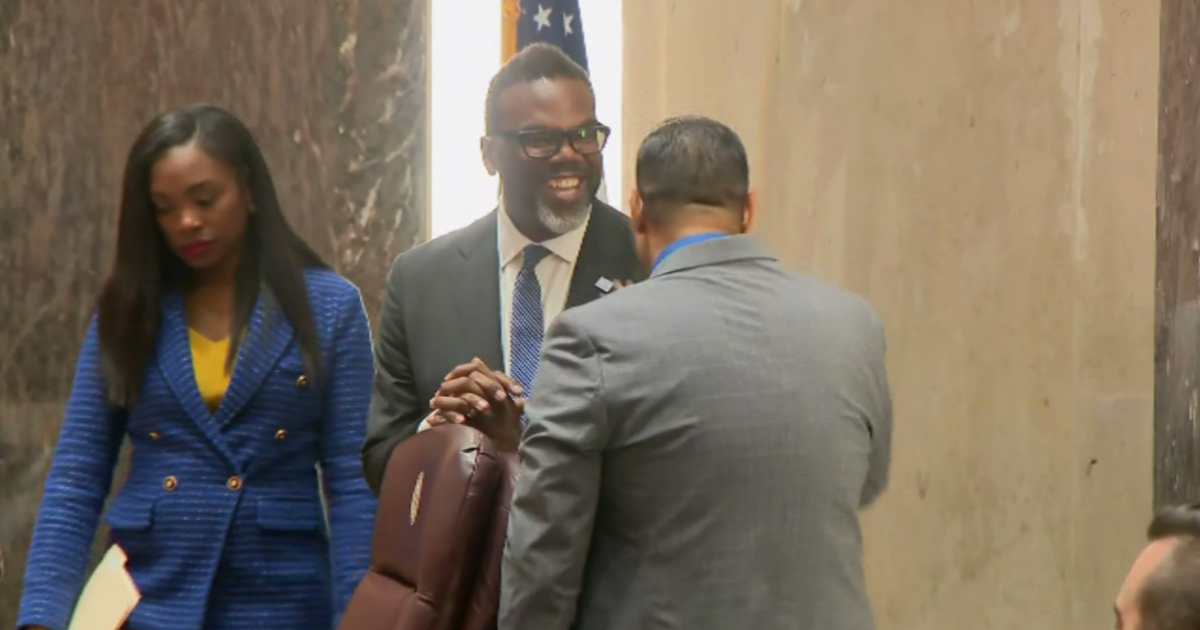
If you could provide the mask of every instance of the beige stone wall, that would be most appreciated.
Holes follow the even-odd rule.
[[[1156,126],[1159,3],[1136,0],[755,0],[625,1],[624,181],[631,187],[637,140],[666,115],[705,113],[735,126],[747,144],[762,205],[756,231],[789,264],[865,294],[879,310],[888,330],[897,427],[892,485],[884,500],[867,514],[867,573],[881,630],[1079,629],[1111,626],[1111,599],[1138,547],[1151,509]]]

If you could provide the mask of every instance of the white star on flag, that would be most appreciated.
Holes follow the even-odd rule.
[[[533,18],[538,26],[538,31],[551,26],[550,15],[553,9],[549,8],[546,8],[539,4],[537,13]]]
[[[569,14],[564,14],[563,24],[564,26],[564,31],[567,36],[573,34],[572,23],[576,16]]]

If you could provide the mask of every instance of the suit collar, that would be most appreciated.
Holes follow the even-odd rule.
[[[162,330],[158,350],[158,364],[168,385],[187,413],[217,450],[232,463],[238,464],[224,439],[223,429],[251,399],[292,341],[294,331],[278,309],[270,306],[271,302],[265,293],[260,298],[241,341],[228,388],[215,412],[210,412],[200,395],[196,381],[182,294],[177,291],[168,295],[163,301],[160,309]]]
[[[503,365],[500,305],[500,253],[498,248],[499,222],[496,209],[450,236],[460,256],[445,270],[455,296],[455,313],[449,315],[458,327],[455,334],[466,362],[476,355],[488,365],[494,367]],[[610,291],[603,288],[604,281],[639,280],[635,258],[632,232],[624,215],[599,201],[594,201],[587,225],[581,231],[581,240],[568,292],[566,307],[571,308],[591,301]]]
[[[698,267],[750,259],[776,260],[767,249],[751,237],[743,235],[736,235],[700,242],[682,247],[661,261],[651,274],[651,278]]]
[[[497,220],[496,216],[497,209],[493,209],[491,212],[454,233],[449,234],[440,238],[451,238],[455,236],[455,247],[464,258],[471,259],[481,255],[496,254],[495,246],[497,235]]]
[[[499,309],[500,300],[499,285],[500,264],[497,247],[498,230],[497,209],[464,228],[457,238],[457,247],[462,257],[453,264],[446,277],[453,283],[456,310],[451,321],[458,321],[457,342],[471,355],[461,358],[464,363],[476,356],[492,369],[500,369],[503,365]]]
[[[568,292],[566,308],[571,308],[591,301],[611,291],[611,282],[618,280],[631,280],[628,262],[634,258],[633,237],[626,218],[618,211],[598,201],[593,203],[593,207],[586,230],[583,234],[579,257],[576,261]]]

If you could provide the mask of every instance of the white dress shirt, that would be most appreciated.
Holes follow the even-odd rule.
[[[544,328],[548,329],[551,323],[565,308],[571,281],[590,217],[590,211],[587,219],[576,229],[539,243],[551,252],[534,268],[541,288]],[[487,367],[508,373],[511,339],[512,300],[518,274],[522,266],[525,247],[534,243],[516,228],[508,214],[501,199],[497,217],[497,248],[500,266],[499,282],[500,286],[501,345],[504,365]],[[428,429],[427,419],[419,426],[418,431]]]
[[[571,280],[587,226],[586,221],[575,229],[540,243],[551,252],[534,268],[541,288],[544,327],[547,331],[552,322],[565,308]],[[511,341],[512,300],[516,281],[524,260],[524,249],[534,243],[517,229],[501,203],[498,218],[497,245],[500,265],[500,279],[501,346],[505,365],[488,367],[508,372]]]

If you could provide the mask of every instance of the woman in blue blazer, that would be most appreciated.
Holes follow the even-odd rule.
[[[366,567],[376,501],[363,480],[360,461],[373,368],[368,323],[358,290],[330,269],[287,225],[262,153],[244,124],[218,108],[201,105],[162,115],[145,129],[131,149],[125,171],[114,268],[98,299],[97,313],[86,334],[28,557],[18,628],[65,630],[85,578],[85,564],[124,437],[132,443],[131,473],[105,513],[112,539],[128,556],[127,568],[143,597],[126,623],[131,630],[329,629],[334,626]]]

